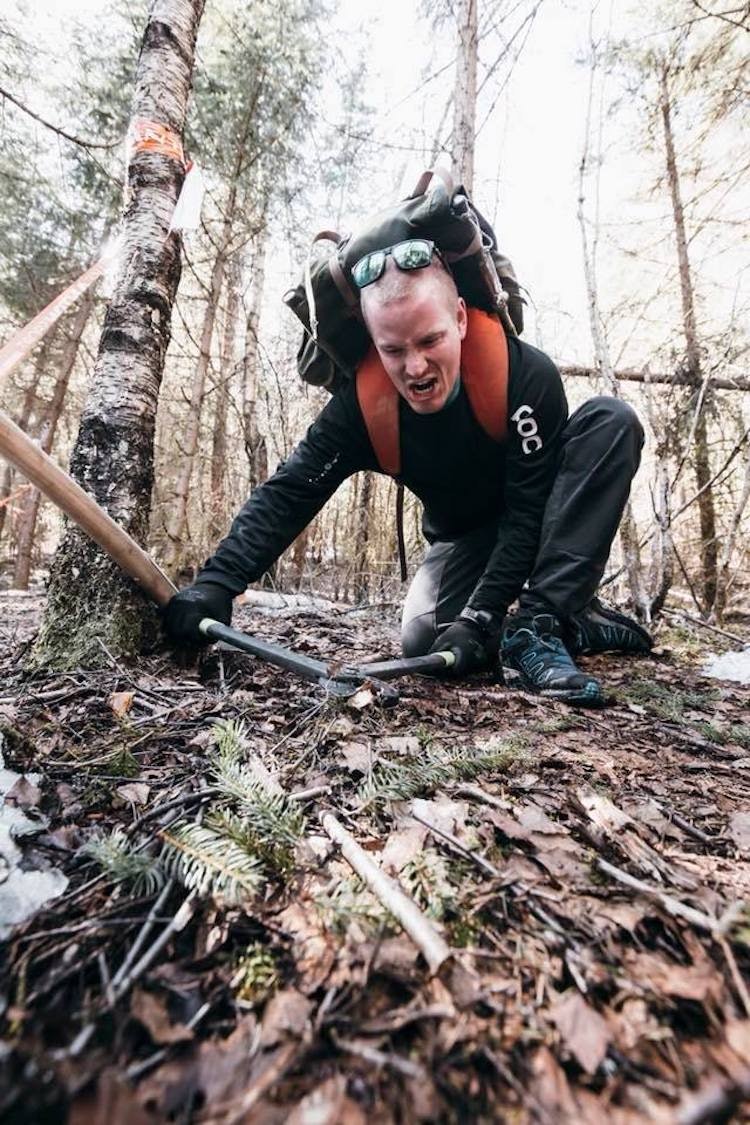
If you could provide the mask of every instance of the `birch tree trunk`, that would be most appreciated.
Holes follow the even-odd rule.
[[[592,56],[583,149],[579,169],[579,186],[577,216],[581,232],[584,273],[588,303],[590,326],[596,364],[609,394],[617,398],[620,394],[599,305],[596,264],[598,225],[598,213],[593,222],[594,238],[589,240],[589,223],[585,211],[585,196],[587,169],[589,157],[595,74],[597,66],[596,47],[591,36]],[[624,509],[619,531],[623,559],[628,577],[632,601],[637,615],[642,620],[649,619],[649,605],[644,589],[642,566],[637,528],[629,498]],[[600,160],[596,160],[596,168],[600,169]]]
[[[81,303],[70,327],[70,331],[62,352],[60,367],[52,398],[49,404],[42,424],[39,443],[43,452],[51,454],[58,424],[62,411],[84,331],[94,306],[94,296],[91,290],[81,298]],[[28,590],[32,552],[41,499],[39,489],[31,489],[23,503],[18,524],[16,564],[13,581],[14,588]]]
[[[702,586],[706,609],[710,611],[716,599],[718,552],[715,509],[713,491],[710,485],[711,477],[707,419],[713,395],[709,387],[702,393],[701,359],[696,320],[694,289],[688,253],[688,244],[672,124],[672,105],[669,84],[669,66],[664,62],[660,72],[660,108],[664,135],[667,181],[670,193],[678,261],[683,325],[689,381],[696,389],[697,404],[694,426],[694,467],[696,482],[700,494],[698,502],[701,538]]]
[[[478,0],[457,0],[456,7],[457,35],[457,48],[452,145],[454,173],[457,182],[462,183],[469,193],[473,192],[476,115],[478,36]]]
[[[92,382],[70,465],[74,477],[141,545],[146,542],[153,481],[153,447],[157,401],[170,334],[172,308],[180,276],[180,238],[167,232],[185,172],[178,155],[133,146],[128,163],[126,201],[114,296],[106,315]],[[103,665],[114,655],[127,656],[137,654],[149,632],[155,636],[156,616],[136,586],[78,529],[70,526],[57,553],[50,582],[46,612],[32,658],[35,663],[61,668]],[[164,126],[181,140],[184,130],[197,32],[205,0],[152,0],[137,65],[131,129],[144,121]]]

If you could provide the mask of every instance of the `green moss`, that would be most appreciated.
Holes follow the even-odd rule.
[[[27,664],[28,671],[65,671],[111,667],[115,660],[133,658],[155,639],[158,629],[157,612],[136,585],[125,577],[119,567],[80,532],[74,531],[66,536],[56,556],[48,592],[48,599],[41,627]]]

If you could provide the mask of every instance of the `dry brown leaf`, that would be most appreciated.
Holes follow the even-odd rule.
[[[550,1014],[566,1046],[587,1073],[593,1075],[605,1057],[611,1038],[610,1029],[605,1019],[592,1007],[588,1004],[577,990],[569,989],[552,1006]]]
[[[7,792],[4,799],[8,804],[12,804],[22,808],[30,808],[38,806],[41,799],[41,789],[30,781],[25,775],[21,775]]]
[[[157,1119],[139,1104],[139,1097],[134,1093],[126,1079],[113,1068],[108,1068],[102,1072],[93,1092],[84,1092],[73,1100],[67,1119],[68,1125],[155,1125]]]
[[[566,1076],[549,1049],[543,1046],[534,1055],[531,1061],[531,1076],[530,1091],[536,1102],[546,1111],[549,1121],[559,1125],[579,1125],[577,1107]]]
[[[121,691],[112,693],[108,699],[108,703],[115,716],[120,719],[124,717],[131,708],[135,697],[135,691]]]
[[[310,1092],[285,1119],[285,1125],[366,1125],[367,1119],[363,1111],[358,1104],[348,1097],[346,1091],[347,1081],[345,1075],[337,1075],[326,1080]]]
[[[732,813],[729,822],[729,832],[738,849],[743,852],[750,852],[750,811],[740,810]]]
[[[374,700],[374,694],[372,689],[366,687],[360,689],[347,699],[347,703],[349,707],[359,711],[371,706]]]
[[[295,960],[298,977],[298,985],[305,994],[310,994],[323,984],[329,975],[336,959],[336,949],[330,937],[323,928],[319,914],[309,902],[292,902],[278,917],[279,924],[294,937],[293,955]]]
[[[293,988],[278,991],[267,1003],[263,1017],[259,1042],[264,1048],[273,1047],[288,1037],[301,1038],[307,1025],[312,1007],[310,1001],[300,992]]]
[[[398,873],[420,853],[423,849],[428,830],[420,824],[415,825],[397,830],[390,834],[381,855],[381,866],[391,874]]]
[[[369,746],[365,743],[352,740],[339,745],[339,752],[342,758],[345,768],[352,772],[367,773],[371,766],[372,758]]]
[[[623,958],[629,974],[640,986],[649,988],[655,993],[683,999],[694,1000],[702,1003],[711,1000],[722,1005],[724,997],[724,985],[723,978],[712,962],[706,957],[699,963],[684,966],[667,962],[664,958],[649,952],[626,951]]]
[[[563,826],[551,820],[541,807],[532,802],[530,802],[515,810],[516,818],[521,826],[529,832],[547,834],[564,834],[565,830]]]
[[[387,754],[397,754],[407,756],[414,756],[420,753],[420,746],[419,739],[415,736],[387,736],[378,740],[378,750]]]
[[[117,787],[115,791],[116,795],[125,803],[141,806],[146,805],[150,794],[150,788],[146,783],[140,782],[132,782]]]
[[[171,1023],[165,1002],[155,994],[141,989],[136,989],[133,994],[130,1006],[131,1015],[141,1023],[148,1031],[155,1043],[161,1045],[189,1041],[194,1037],[193,1030],[180,1023]]]
[[[750,1020],[729,1019],[726,1024],[725,1032],[728,1045],[746,1064],[750,1064]]]

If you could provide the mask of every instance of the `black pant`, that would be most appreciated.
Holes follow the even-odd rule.
[[[597,397],[586,402],[571,416],[562,434],[557,474],[545,508],[535,564],[519,600],[522,608],[535,612],[551,612],[563,619],[585,607],[597,591],[639,461],[644,437],[642,426],[630,405],[612,397]],[[443,627],[454,620],[466,605],[497,541],[498,526],[495,520],[453,541],[437,541],[431,545],[408,591],[402,618],[402,648],[407,657],[426,653]]]

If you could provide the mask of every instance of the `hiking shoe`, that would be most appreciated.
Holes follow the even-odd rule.
[[[614,651],[633,654],[648,654],[653,646],[653,641],[648,631],[632,619],[594,598],[584,610],[568,618],[566,637],[570,652],[576,655]]]
[[[552,614],[518,615],[507,620],[502,639],[501,654],[505,683],[509,686],[515,686],[570,703],[591,706],[601,706],[605,701],[605,695],[598,680],[580,671],[574,663],[562,640],[562,625]]]

